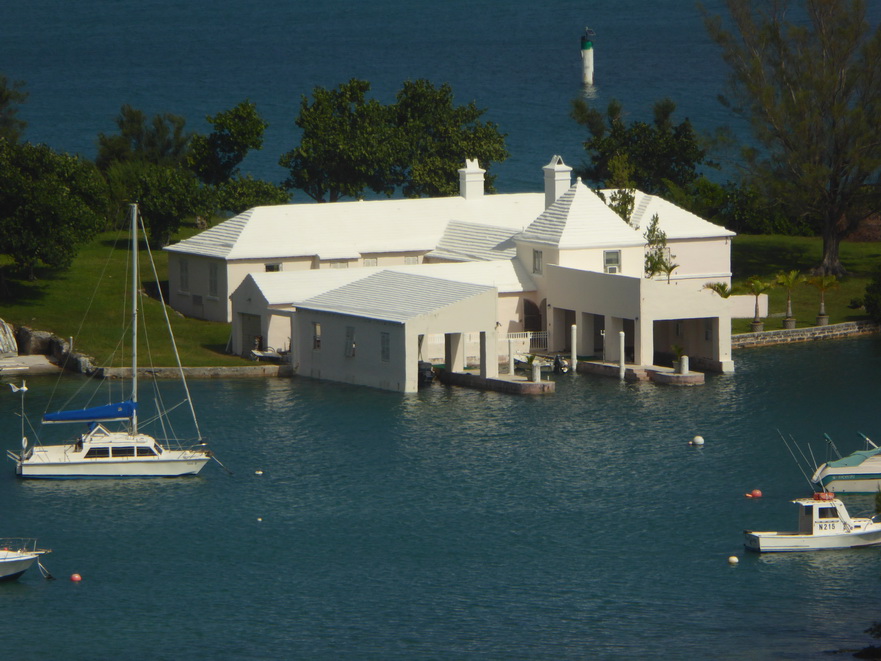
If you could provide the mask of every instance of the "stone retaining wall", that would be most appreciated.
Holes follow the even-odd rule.
[[[736,334],[732,336],[732,349],[775,345],[798,342],[804,342],[828,339],[834,339],[860,335],[873,334],[881,332],[881,324],[869,321],[856,321],[820,326],[791,329],[783,329],[753,333]]]

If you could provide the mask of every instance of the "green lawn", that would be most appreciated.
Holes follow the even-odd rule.
[[[732,244],[732,264],[735,293],[743,293],[742,284],[753,274],[772,281],[777,273],[795,269],[807,275],[820,261],[822,254],[822,242],[821,238],[757,235],[737,235]],[[841,280],[839,287],[826,292],[826,309],[830,323],[838,323],[866,318],[865,310],[848,307],[852,300],[863,297],[871,272],[881,260],[881,243],[873,242],[845,243],[841,245],[840,254],[843,265],[851,274]],[[797,327],[813,326],[819,310],[819,292],[811,285],[800,285],[792,291],[793,316],[797,319]],[[765,319],[765,330],[782,329],[786,306],[786,291],[778,287],[769,291],[769,318]],[[733,333],[749,332],[751,319],[735,319],[732,324]]]
[[[35,282],[8,281],[7,286],[9,295],[0,301],[0,317],[8,323],[51,332],[63,338],[74,337],[75,350],[93,356],[101,366],[124,366],[130,362],[129,341],[131,313],[127,281],[130,259],[127,233],[107,232],[99,235],[80,250],[71,268],[62,272],[42,271]],[[240,365],[249,362],[225,353],[230,331],[230,325],[185,318],[168,308],[182,362],[188,366]],[[145,295],[141,295],[142,325],[146,325],[149,342],[139,341],[139,354],[146,365],[150,355],[154,366],[173,366],[174,361],[167,335],[162,307],[156,297],[157,286],[142,242],[140,261]],[[154,253],[159,282],[167,279],[167,253],[157,249]],[[182,236],[194,233],[189,227]]]

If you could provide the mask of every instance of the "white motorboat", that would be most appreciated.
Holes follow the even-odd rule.
[[[875,493],[881,486],[881,449],[865,435],[861,434],[866,442],[866,449],[856,451],[851,454],[823,464],[818,467],[811,478],[812,483],[827,491],[838,493]],[[826,440],[833,448],[835,447],[830,438],[826,434]]]
[[[881,524],[872,518],[859,518],[850,516],[843,502],[829,492],[815,493],[813,498],[802,498],[791,501],[799,506],[798,530],[794,532],[758,531],[745,530],[745,547],[749,550],[760,552],[777,552],[840,549],[879,545],[881,541]]]
[[[17,579],[38,560],[39,556],[51,552],[47,549],[38,549],[36,545],[36,539],[28,538],[0,538],[0,581],[8,581]]]
[[[8,456],[16,463],[16,471],[19,476],[27,478],[168,477],[197,474],[212,456],[202,439],[176,348],[174,352],[185,396],[183,401],[173,406],[188,403],[196,437],[188,449],[173,441],[162,442],[138,430],[138,308],[139,289],[138,266],[138,205],[131,205],[131,248],[132,256],[131,309],[132,385],[128,399],[90,408],[49,413],[43,416],[43,424],[78,423],[87,426],[85,431],[66,444],[54,445],[30,444],[24,433],[24,394],[27,390],[26,386],[12,388],[22,394],[22,449],[19,454],[7,449]],[[171,428],[166,410],[157,411],[155,419],[167,430]],[[121,423],[122,429],[111,431],[109,423]]]

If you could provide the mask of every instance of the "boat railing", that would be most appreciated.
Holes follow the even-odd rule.
[[[8,537],[6,538],[0,538],[0,550],[22,553],[29,553],[38,554],[47,553],[50,551],[37,548],[37,538],[24,538]]]

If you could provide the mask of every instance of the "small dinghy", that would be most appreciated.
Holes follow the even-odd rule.
[[[814,493],[814,498],[802,498],[791,501],[799,507],[798,530],[794,532],[758,531],[744,530],[746,549],[758,552],[778,552],[840,549],[879,545],[881,541],[881,524],[872,518],[851,518],[843,502],[830,493]]]

